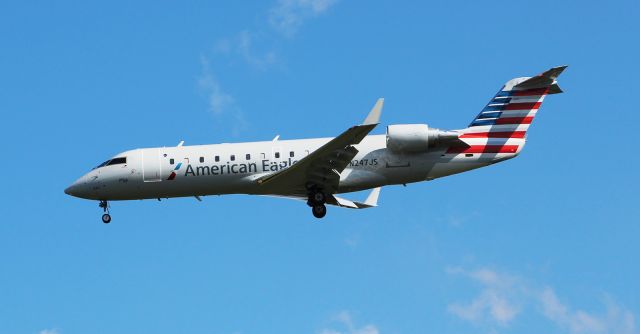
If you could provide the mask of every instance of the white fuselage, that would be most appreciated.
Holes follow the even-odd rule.
[[[256,179],[291,166],[333,138],[312,139],[288,140],[136,149],[118,154],[114,158],[126,158],[126,162],[103,166],[94,169],[76,181],[66,192],[78,197],[99,200],[123,200],[233,194],[281,195],[285,196],[305,194],[289,194],[286,190],[257,184]],[[467,154],[448,153],[446,146],[433,148],[425,153],[397,154],[387,148],[385,135],[368,135],[356,146],[359,152],[340,175],[338,193],[357,191],[381,186],[416,182],[433,179],[481,167],[516,156],[524,144],[524,138],[501,139],[469,138],[464,140],[471,145],[486,145],[497,139],[501,145],[509,144],[518,145],[517,153]]]

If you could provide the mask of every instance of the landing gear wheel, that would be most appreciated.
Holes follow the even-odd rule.
[[[99,207],[103,209],[104,214],[102,215],[102,219],[103,223],[108,224],[111,222],[111,217],[109,213],[109,205],[107,201],[105,200],[100,200],[99,205]]]
[[[326,196],[324,192],[316,187],[317,186],[313,186],[313,188],[309,190],[307,204],[311,207],[313,207],[317,205],[322,205],[326,203]]]
[[[314,205],[312,208],[312,212],[315,218],[322,218],[326,215],[327,211],[326,206],[322,204],[318,204],[320,205]]]
[[[311,197],[312,197],[313,202],[317,203],[318,204],[323,204],[326,202],[326,198],[324,193],[318,191],[318,192],[313,193]]]

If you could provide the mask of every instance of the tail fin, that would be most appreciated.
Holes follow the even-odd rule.
[[[552,68],[537,76],[531,77],[516,78],[508,81],[473,121],[463,132],[460,138],[524,138],[530,125],[546,95],[550,94],[563,93],[556,81],[557,78],[567,66],[561,66]]]

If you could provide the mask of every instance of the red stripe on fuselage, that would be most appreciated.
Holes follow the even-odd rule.
[[[445,152],[448,154],[479,153],[516,153],[519,146],[517,145],[473,145],[465,147],[451,147]]]
[[[463,134],[458,138],[524,138],[527,131],[508,131],[506,132],[487,132],[467,133]]]

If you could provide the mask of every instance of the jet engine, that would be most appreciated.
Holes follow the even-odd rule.
[[[458,132],[444,131],[434,128],[429,128],[427,124],[399,124],[395,125],[389,125],[387,128],[386,140],[387,148],[396,153],[425,153],[431,148],[443,143],[457,140],[458,136]]]

